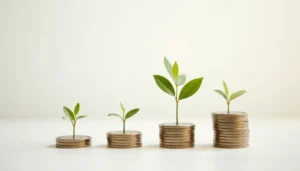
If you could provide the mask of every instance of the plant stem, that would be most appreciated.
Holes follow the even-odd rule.
[[[123,134],[125,134],[125,120],[123,120]]]
[[[230,103],[228,101],[227,106],[227,112],[229,115],[230,109]]]
[[[73,125],[73,139],[75,139],[75,132],[76,122],[74,122]]]
[[[178,100],[176,103],[176,125],[178,125]]]
[[[179,104],[178,95],[178,86],[176,83],[176,94],[175,98],[176,104],[176,125],[178,125],[178,102]]]

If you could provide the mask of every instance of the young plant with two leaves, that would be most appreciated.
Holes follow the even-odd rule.
[[[230,111],[230,105],[231,101],[237,98],[238,97],[239,97],[245,93],[247,92],[244,90],[240,90],[231,94],[230,93],[227,85],[225,81],[223,81],[223,84],[224,92],[220,90],[213,90],[222,96],[226,101],[227,105],[227,112],[229,115]]]
[[[80,109],[80,105],[81,104],[77,103],[74,109],[74,111],[70,110],[68,107],[64,106],[63,105],[63,110],[65,114],[66,115],[62,117],[63,119],[71,121],[72,126],[73,130],[73,140],[75,137],[75,130],[77,121],[80,119],[87,117],[88,116],[81,115],[80,117],[78,114]]]
[[[171,77],[172,78],[173,86],[172,84],[168,79],[163,76],[159,75],[154,75],[154,78],[157,85],[161,90],[175,98],[176,108],[176,123],[178,126],[178,109],[179,101],[190,97],[196,93],[199,89],[202,83],[203,77],[194,79],[185,84],[186,80],[186,76],[182,74],[183,75],[179,74],[179,67],[177,63],[178,62],[174,62],[173,67],[170,63],[166,57],[164,57],[164,64],[167,71]],[[180,86],[183,86],[179,94],[179,90],[178,90]]]
[[[122,103],[120,103],[121,108],[122,112],[122,116],[118,114],[112,113],[107,115],[110,116],[115,116],[121,119],[123,124],[123,134],[125,134],[125,128],[126,120],[133,116],[134,115],[139,112],[140,109],[136,108],[131,110],[126,113],[126,109],[124,107]]]

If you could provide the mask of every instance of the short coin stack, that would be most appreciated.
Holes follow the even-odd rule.
[[[194,135],[195,125],[190,123],[181,123],[177,124],[173,123],[165,123],[159,125],[160,129],[160,147],[165,148],[179,149],[186,148],[190,148],[194,147]]]
[[[88,136],[80,135],[76,135],[73,139],[73,136],[61,136],[56,138],[56,147],[59,148],[76,148],[89,147],[91,144],[91,140],[92,138]]]
[[[123,149],[128,148],[132,148],[141,147],[142,145],[142,140],[141,142],[142,136],[141,132],[137,131],[132,131],[126,130],[124,135],[123,131],[112,131],[107,133],[107,140],[108,144],[107,147],[112,148],[121,148]]]
[[[229,114],[220,112],[218,113],[212,113],[213,126],[214,130],[214,147],[227,148],[243,148],[248,147],[249,143],[249,133],[250,131],[248,127],[248,118],[247,113],[241,112],[232,112]]]

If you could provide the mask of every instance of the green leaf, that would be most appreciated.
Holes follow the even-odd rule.
[[[166,93],[170,95],[175,96],[175,92],[174,88],[169,80],[168,81],[165,77],[158,75],[154,75],[154,77],[155,81],[159,88],[165,92]]]
[[[78,116],[76,120],[81,119],[86,117],[88,116],[80,115],[82,116]]]
[[[62,119],[64,120],[68,120],[70,119],[65,116],[62,116]]]
[[[213,90],[222,96],[222,98],[223,96],[226,101],[227,99],[227,98],[224,92],[220,90]]]
[[[234,93],[230,96],[230,100],[232,100],[244,94],[245,93],[247,92],[245,90],[241,90],[239,91],[238,91]]]
[[[126,110],[121,102],[120,101],[120,105],[123,113],[125,113]]]
[[[188,98],[196,93],[199,89],[202,83],[203,77],[201,78],[199,78],[192,80],[185,85],[182,89],[179,96],[179,100],[185,99]]]
[[[140,109],[136,108],[137,109],[130,110],[126,115],[125,119],[127,119],[131,117],[137,113]]]
[[[175,62],[172,69],[172,72],[174,80],[177,84],[178,81],[179,69],[177,62]]]
[[[184,75],[179,75],[178,80],[178,86],[180,86],[184,84],[185,84],[186,78],[186,76]]]
[[[119,117],[122,121],[123,119],[120,115],[116,114],[108,114],[108,116],[114,116]]]
[[[167,71],[168,72],[172,79],[174,79],[173,76],[172,70],[172,66],[166,57],[164,57],[164,64]]]
[[[223,87],[227,98],[228,96],[229,98],[229,91],[227,85],[225,81],[223,81]]]
[[[80,105],[81,104],[77,103],[74,109],[74,111],[75,117],[77,115],[80,109]]]
[[[70,120],[74,121],[75,119],[75,117],[73,113],[70,109],[65,106],[63,108],[65,114]]]

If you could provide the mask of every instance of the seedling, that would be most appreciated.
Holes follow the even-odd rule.
[[[80,105],[81,104],[77,103],[74,109],[74,111],[71,111],[68,107],[64,106],[63,105],[63,110],[65,114],[65,116],[63,116],[63,119],[68,120],[70,120],[72,125],[73,131],[73,140],[75,137],[75,130],[77,121],[80,119],[87,117],[88,116],[81,115],[83,116],[78,116],[78,114],[80,109]]]
[[[222,96],[226,101],[227,105],[227,112],[229,115],[230,111],[230,104],[232,100],[237,98],[238,97],[239,97],[245,93],[247,92],[244,90],[240,90],[236,92],[231,94],[231,96],[229,90],[225,81],[223,81],[223,87],[225,92],[224,92],[220,90],[213,90]]]
[[[185,84],[186,80],[186,76],[184,75],[180,75],[179,72],[179,67],[177,63],[178,62],[174,62],[173,67],[170,63],[166,57],[164,57],[164,64],[167,71],[173,80],[174,85],[175,87],[175,91],[171,82],[166,78],[160,75],[154,75],[154,78],[156,83],[161,90],[170,95],[174,97],[175,97],[176,107],[176,123],[178,126],[178,107],[179,101],[190,97],[196,93],[199,89],[202,83],[203,77],[194,79]],[[178,89],[181,86],[183,86],[178,97]]]
[[[118,117],[122,120],[123,124],[123,134],[125,134],[125,128],[126,120],[136,114],[141,109],[136,108],[131,110],[126,113],[126,109],[124,107],[122,103],[120,103],[121,108],[122,112],[122,116],[118,114],[113,114],[115,113],[108,114],[108,116],[114,116]]]

